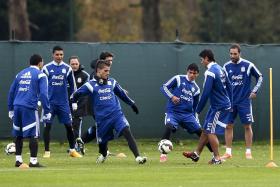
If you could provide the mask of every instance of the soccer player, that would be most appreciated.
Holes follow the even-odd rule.
[[[200,90],[198,86],[195,81],[199,73],[199,69],[197,65],[193,63],[188,66],[186,71],[186,75],[177,75],[173,77],[165,83],[163,85],[161,88],[162,93],[166,96],[168,100],[166,108],[165,119],[165,131],[161,139],[168,139],[169,141],[172,132],[175,133],[179,126],[187,130],[191,134],[195,133],[200,137],[202,132],[201,127],[197,118],[196,117],[195,112],[199,99]],[[167,154],[160,154],[160,162],[167,162]],[[208,147],[211,153],[213,151],[208,143]]]
[[[45,152],[43,156],[45,158],[50,158],[50,150],[49,146],[50,142],[50,132],[54,117],[57,115],[60,123],[63,123],[65,127],[70,149],[69,154],[72,157],[83,157],[78,153],[76,152],[75,147],[75,140],[73,131],[72,126],[72,117],[69,105],[68,96],[68,92],[67,87],[69,84],[69,95],[71,95],[76,89],[75,79],[74,78],[72,68],[67,64],[63,60],[64,53],[62,48],[59,46],[55,46],[53,49],[53,61],[47,64],[43,67],[43,71],[46,75],[48,79],[48,87],[51,113],[52,115],[51,119],[46,121],[44,125],[44,138]],[[75,110],[77,109],[77,103],[72,103],[72,109]]]
[[[231,60],[225,64],[223,68],[224,68],[231,83],[233,88],[233,111],[230,118],[230,124],[226,128],[225,133],[226,151],[222,158],[227,159],[232,157],[232,151],[233,129],[233,125],[235,118],[239,115],[242,124],[244,124],[246,149],[245,156],[248,159],[252,159],[251,149],[252,145],[253,138],[252,123],[254,122],[253,118],[252,107],[252,99],[256,98],[258,91],[262,84],[263,80],[263,76],[253,63],[247,60],[243,59],[240,55],[241,49],[238,44],[233,44],[229,50]],[[251,80],[253,76],[256,80],[256,83],[253,89],[251,89]]]
[[[219,141],[216,134],[224,134],[224,129],[229,122],[229,114],[231,109],[232,95],[232,89],[229,81],[224,70],[215,61],[214,55],[212,51],[208,49],[204,49],[199,55],[201,58],[201,62],[207,69],[205,73],[205,79],[203,91],[202,95],[197,107],[196,111],[199,115],[206,104],[209,97],[210,97],[210,107],[207,114],[203,127],[203,131],[200,137],[198,146],[194,152],[183,152],[184,156],[191,159],[195,162],[199,161],[199,156],[207,142],[209,141],[214,154],[214,156],[209,162],[209,164],[221,164],[222,162],[219,153]]]
[[[8,98],[9,117],[13,120],[13,129],[12,133],[15,138],[16,152],[16,158],[15,167],[20,167],[23,163],[22,153],[23,143],[23,138],[29,138],[30,160],[29,167],[43,167],[37,160],[38,147],[39,129],[39,119],[38,114],[37,103],[40,98],[44,111],[43,119],[48,121],[51,117],[49,100],[48,99],[48,88],[46,75],[40,71],[43,66],[43,58],[39,55],[35,54],[30,57],[30,67],[27,68],[18,73],[10,88]]]
[[[81,151],[82,154],[85,154],[85,148],[84,144],[90,142],[96,138],[96,126],[94,125],[90,127],[89,127],[87,131],[84,133],[83,133],[82,137],[77,139],[76,142],[78,146]],[[105,51],[106,52],[102,52],[99,57],[100,60],[107,60],[112,66],[113,60],[114,55],[112,53]],[[96,64],[98,60],[98,59],[92,61],[91,66],[93,70],[92,74],[90,76],[90,80],[93,79],[96,74]],[[91,102],[91,98],[89,98],[89,102]],[[93,118],[95,118],[95,116],[93,113]],[[91,108],[90,110],[93,112]],[[110,154],[110,152],[107,153]]]
[[[117,137],[123,135],[127,141],[130,149],[133,153],[135,157],[136,162],[140,164],[144,164],[147,158],[140,156],[135,140],[130,130],[128,122],[123,113],[117,96],[121,99],[127,104],[130,105],[134,112],[138,115],[138,109],[135,104],[135,102],[128,97],[126,93],[117,82],[113,78],[109,78],[111,62],[104,60],[98,60],[96,66],[96,74],[93,79],[88,82],[78,89],[73,95],[73,101],[75,102],[83,95],[89,95],[92,99],[92,105],[94,112],[96,122],[97,126],[96,133],[96,137],[98,142],[100,157],[99,155],[96,161],[98,163],[102,163],[106,160],[107,156],[108,146],[107,148],[108,142],[114,138],[114,130]]]
[[[75,139],[80,138],[81,138],[81,134],[82,120],[83,116],[85,116],[89,113],[87,109],[88,109],[87,104],[88,106],[88,97],[82,97],[78,100],[77,104],[78,106],[77,110],[72,111],[72,125]],[[78,56],[71,56],[69,59],[69,63],[73,71],[74,75],[75,81],[77,88],[79,88],[88,81],[89,81],[89,75],[85,70],[84,72],[84,68],[80,63]],[[76,150],[79,151],[81,150],[79,148],[76,144]]]

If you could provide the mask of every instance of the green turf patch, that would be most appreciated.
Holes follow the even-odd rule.
[[[241,186],[252,187],[272,187],[279,186],[280,178],[280,168],[266,168],[265,165],[269,160],[269,146],[267,142],[259,142],[254,144],[252,151],[254,160],[245,160],[245,148],[243,142],[235,142],[233,150],[233,158],[225,162],[221,165],[215,166],[208,165],[207,162],[211,159],[211,155],[207,149],[205,149],[198,163],[194,163],[182,156],[182,151],[187,150],[193,150],[196,146],[197,140],[182,140],[184,141],[173,140],[174,149],[168,156],[168,161],[165,163],[159,163],[159,153],[157,150],[157,141],[153,140],[138,140],[139,149],[143,155],[148,156],[148,162],[144,165],[137,165],[132,154],[123,140],[109,142],[109,150],[114,153],[124,153],[128,156],[125,158],[118,158],[114,156],[109,157],[103,164],[96,164],[95,161],[98,155],[97,146],[94,142],[86,145],[86,155],[82,158],[70,158],[66,152],[67,148],[67,144],[55,143],[51,143],[51,159],[46,159],[42,158],[43,152],[43,145],[40,143],[39,162],[48,167],[37,169],[20,169],[14,167],[15,159],[14,155],[5,155],[4,150],[0,157],[0,182],[1,186],[22,186],[99,186],[113,186],[128,187],[142,186],[161,187],[165,186],[172,187],[202,186],[213,187],[237,187]],[[280,148],[278,140],[274,147],[275,163],[280,165]],[[25,162],[29,164],[29,153],[26,141],[24,145],[23,157]],[[222,145],[220,149],[221,154],[225,153]],[[1,142],[3,148],[9,142]]]

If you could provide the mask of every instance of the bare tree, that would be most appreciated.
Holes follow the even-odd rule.
[[[10,0],[8,1],[9,15],[9,30],[11,34],[13,30],[16,38],[16,39],[21,40],[30,40],[31,38],[31,34],[29,26],[29,21],[27,9],[27,0]]]
[[[141,0],[142,12],[142,23],[144,40],[147,41],[160,41],[161,39],[160,13],[159,10],[159,1],[161,0]]]

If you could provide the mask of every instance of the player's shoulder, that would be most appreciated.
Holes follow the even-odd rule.
[[[233,63],[230,59],[230,61],[228,61],[223,65],[224,69],[226,67],[228,67],[234,64]]]
[[[243,64],[247,64],[248,66],[253,65],[254,65],[253,62],[250,61],[242,58],[240,58],[240,63]]]

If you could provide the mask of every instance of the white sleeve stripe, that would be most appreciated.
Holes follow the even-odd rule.
[[[117,81],[113,80],[113,85],[112,83],[113,90],[115,88],[116,82]]]
[[[89,82],[85,83],[85,85],[89,90],[92,94],[93,92],[93,88]]]
[[[165,84],[164,86],[163,84],[163,89],[168,96],[168,97],[172,98],[173,96],[173,95],[168,89]]]
[[[208,75],[214,78],[215,78],[215,74],[209,71],[206,71],[205,73],[205,77],[209,76]]]
[[[200,90],[197,90],[197,92],[195,92],[193,96],[196,96],[200,94]]]
[[[67,77],[69,75],[72,70],[70,67],[67,73]]]
[[[262,75],[261,75],[258,80],[257,84],[256,85],[253,89],[252,92],[256,93],[261,86],[263,81],[263,79]]]

